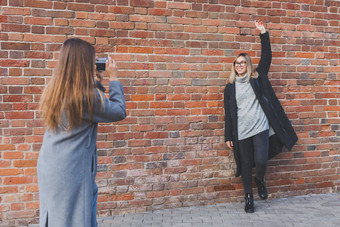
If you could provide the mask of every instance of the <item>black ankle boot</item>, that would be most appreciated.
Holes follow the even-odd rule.
[[[253,194],[251,193],[246,193],[245,196],[245,212],[248,213],[254,213],[254,207]]]
[[[260,180],[258,180],[255,176],[255,180],[258,190],[259,197],[264,200],[268,198],[268,193],[266,188],[265,181],[264,179]]]

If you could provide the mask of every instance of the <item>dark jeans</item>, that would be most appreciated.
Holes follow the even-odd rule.
[[[239,145],[240,159],[242,179],[243,184],[245,193],[252,193],[252,168],[255,161],[255,175],[257,179],[263,179],[265,175],[267,167],[268,154],[269,144],[269,129],[253,136],[239,141]]]

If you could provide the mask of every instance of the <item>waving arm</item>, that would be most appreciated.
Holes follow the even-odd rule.
[[[271,64],[272,56],[271,46],[270,41],[269,34],[266,30],[263,22],[259,20],[254,22],[257,28],[260,32],[261,44],[261,58],[256,70],[258,71],[260,75],[267,75]]]

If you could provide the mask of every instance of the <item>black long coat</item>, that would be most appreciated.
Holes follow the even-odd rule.
[[[272,55],[269,36],[268,32],[260,35],[261,41],[261,58],[257,68],[256,69],[259,75],[257,79],[251,78],[250,83],[259,102],[270,124],[275,131],[274,135],[270,136],[269,143],[269,152],[268,159],[272,158],[283,150],[283,146],[290,150],[294,146],[298,139],[298,138],[277,97],[268,79],[268,72],[270,67]],[[228,83],[225,88],[224,95],[225,121],[225,141],[233,141],[233,148],[235,161],[237,165],[237,169],[236,176],[240,176],[241,174],[240,158],[238,140],[237,119],[237,109],[235,83]]]

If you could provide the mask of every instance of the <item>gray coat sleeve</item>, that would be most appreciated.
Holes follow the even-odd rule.
[[[107,91],[106,90],[104,86],[96,79],[95,80],[95,87],[97,88],[103,92]]]
[[[98,90],[96,90],[96,95],[92,121],[97,123],[102,122],[114,122],[119,121],[125,119],[126,115],[126,108],[122,83],[118,81],[110,81],[109,86],[109,98],[104,97],[104,94],[99,94]],[[85,113],[85,119],[88,119],[88,114]]]

